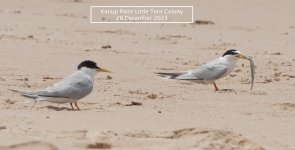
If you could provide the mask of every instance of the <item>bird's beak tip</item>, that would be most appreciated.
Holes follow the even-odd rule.
[[[243,54],[239,54],[238,57],[238,58],[245,59],[249,59],[249,57]]]
[[[112,71],[107,69],[103,69],[99,68],[101,69],[96,69],[97,72],[107,72],[111,73]]]

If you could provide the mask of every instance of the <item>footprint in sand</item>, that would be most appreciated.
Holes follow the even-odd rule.
[[[58,149],[55,145],[47,143],[45,143],[37,141],[32,141],[34,142],[30,142],[19,144],[17,144],[5,147],[0,147],[0,150],[31,150],[35,149],[44,150],[58,150]]]
[[[189,149],[206,150],[210,149],[227,150],[235,149],[244,150],[264,150],[264,148],[258,145],[254,142],[246,138],[239,134],[234,133],[229,131],[217,130],[202,129],[196,128],[186,128],[169,132],[157,133],[152,133],[148,131],[134,131],[122,133],[118,133],[110,131],[97,134],[94,137],[92,132],[92,141],[96,141],[96,142],[86,145],[86,148],[101,148],[110,149],[108,148],[117,149],[124,149],[133,150],[138,149],[145,150],[150,149],[173,150],[183,149],[184,150]],[[91,139],[91,137],[88,138]]]

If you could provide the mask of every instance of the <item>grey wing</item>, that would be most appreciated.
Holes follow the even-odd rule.
[[[216,65],[208,66],[210,65],[205,65],[195,70],[192,70],[188,71],[188,73],[178,76],[176,79],[185,80],[215,80],[221,78],[227,71],[227,67],[223,65]]]
[[[79,72],[75,72],[75,73],[67,77],[63,80],[57,83],[53,86],[49,87],[45,90],[44,91],[40,91],[39,90],[38,95],[41,96],[58,97],[67,98],[79,99],[84,97],[87,95],[91,92],[93,88],[93,84],[90,78],[89,78],[85,76],[81,73]]]
[[[45,100],[49,98],[62,98],[79,99],[84,97],[90,93],[92,92],[93,86],[92,80],[87,76],[83,75],[84,74],[80,72],[76,72],[58,82],[53,86],[51,86],[43,90],[37,91],[14,90],[10,90],[19,93],[24,96],[30,98],[40,100]]]

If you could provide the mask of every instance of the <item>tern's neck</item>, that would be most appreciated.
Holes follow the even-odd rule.
[[[225,57],[221,57],[222,61],[223,64],[227,66],[227,71],[226,75],[233,71],[234,68],[236,64],[237,60],[237,58],[236,57],[228,56],[223,56]]]
[[[238,59],[236,57],[230,56],[229,56],[220,57],[223,59],[223,63],[228,63],[234,65],[235,65]]]
[[[80,71],[81,71],[87,74],[92,78],[90,79],[94,79],[95,73],[96,75],[96,70],[95,69],[91,69],[86,67],[82,67],[81,69],[80,67]]]

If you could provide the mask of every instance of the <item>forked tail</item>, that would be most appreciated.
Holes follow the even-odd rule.
[[[162,77],[169,79],[174,79],[180,75],[184,74],[182,73],[164,73],[158,72],[160,73],[154,73],[157,74]]]
[[[33,99],[35,99],[39,96],[35,93],[37,92],[30,91],[18,90],[11,89],[7,89],[9,90],[20,94],[25,97]]]

